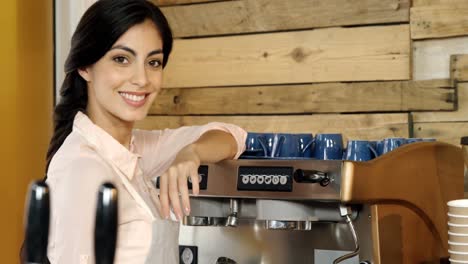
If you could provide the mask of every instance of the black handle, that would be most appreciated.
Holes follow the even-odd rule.
[[[47,256],[47,250],[49,230],[50,206],[49,187],[44,181],[37,181],[32,183],[29,189],[29,194],[27,206],[27,212],[24,248],[25,248],[26,263],[44,263]]]
[[[301,183],[318,183],[322,186],[326,186],[330,183],[330,179],[327,173],[319,171],[313,170],[307,170],[297,169],[294,173],[294,178],[296,182]]]
[[[96,212],[94,242],[95,260],[96,264],[112,264],[114,261],[115,251],[117,236],[118,212],[118,197],[117,190],[113,184],[109,183],[105,183],[100,186],[98,193],[98,198]]]

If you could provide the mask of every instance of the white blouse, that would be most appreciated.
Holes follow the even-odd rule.
[[[129,263],[133,264],[144,263],[149,255],[159,256],[167,264],[178,264],[178,223],[172,220],[162,220],[158,210],[160,206],[152,180],[161,175],[170,167],[178,152],[188,145],[196,141],[205,132],[211,130],[221,130],[232,134],[238,143],[238,150],[236,158],[243,152],[246,132],[235,125],[220,123],[211,123],[204,125],[154,131],[134,130],[130,150],[127,149],[101,128],[95,125],[85,114],[78,112],[74,119],[73,130],[53,158],[49,167],[47,182],[50,188],[51,198],[51,216],[48,255],[51,264],[83,264],[94,263],[94,232],[95,212],[98,187],[107,180],[117,186],[119,198],[118,203],[119,216],[118,223],[118,234],[115,263],[120,264]],[[159,236],[156,248],[154,235]]]

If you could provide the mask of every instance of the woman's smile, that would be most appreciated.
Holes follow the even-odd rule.
[[[124,101],[125,102],[129,105],[133,107],[140,107],[142,106],[146,103],[149,93],[126,92],[118,92]]]

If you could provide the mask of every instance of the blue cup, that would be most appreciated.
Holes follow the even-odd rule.
[[[378,154],[374,147],[373,147],[371,142],[362,140],[350,140],[349,142],[348,140],[346,155],[345,160],[358,161],[367,161],[373,159],[373,158],[378,156]]]
[[[382,155],[383,153],[383,148],[384,144],[383,140],[379,141],[376,141],[375,146],[376,144],[376,151],[378,156]]]
[[[274,133],[262,133],[258,138],[259,142],[264,150],[265,150],[265,157],[273,157],[277,156],[279,152],[279,148],[280,148],[284,139],[284,137]]]
[[[300,156],[301,157],[306,157],[311,158],[313,155],[313,151],[312,153],[313,148],[314,138],[312,134],[296,134],[298,145]]]
[[[410,138],[406,139],[406,144],[409,144],[418,142],[422,142],[424,140],[421,138]]]
[[[262,140],[263,134],[261,133],[257,133],[249,132],[246,139],[246,149],[242,155],[251,156],[267,156],[267,151],[266,147],[263,143]]]
[[[406,139],[402,138],[387,138],[383,140],[383,149],[382,154],[384,154],[393,150],[405,144],[406,144]]]
[[[343,140],[341,134],[317,134],[315,138],[314,144],[313,157],[317,159],[324,160],[341,160],[343,156]]]
[[[314,141],[312,134],[276,134],[275,140],[274,138],[273,143],[272,157],[312,157],[312,145]],[[275,147],[275,143],[277,144]]]

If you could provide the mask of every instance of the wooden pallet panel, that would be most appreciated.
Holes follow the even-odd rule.
[[[442,38],[446,37],[468,35],[468,2],[466,1],[461,2],[459,4],[435,5],[416,7],[411,8],[410,15],[411,13],[411,35],[412,39]]]
[[[175,128],[188,125],[200,125],[215,121],[235,124],[243,128],[248,131],[257,132],[273,132],[296,133],[343,133],[346,139],[367,139],[371,140],[380,139],[387,137],[408,137],[408,114],[354,114],[350,115],[326,114],[320,114],[316,115],[289,115],[249,116],[149,116],[142,121],[137,122],[136,127],[142,129],[154,129]]]
[[[412,7],[428,6],[433,5],[443,5],[458,4],[463,3],[466,1],[464,0],[412,0]]]
[[[227,1],[194,5],[161,8],[172,28],[175,37],[191,37],[225,35],[242,33],[265,32],[316,28],[349,25],[359,25],[402,22],[409,22],[410,0],[369,0],[365,1],[345,0],[287,0],[243,0],[239,1]]]
[[[439,79],[450,78],[450,56],[456,54],[468,54],[468,37],[454,37],[454,38],[413,41],[413,80]]]
[[[230,87],[163,89],[150,110],[150,114],[178,115],[199,114],[277,114],[310,113],[326,113],[396,111],[406,111],[429,110],[435,111],[455,109],[455,90],[452,86],[449,79],[443,80],[417,81],[372,82],[352,83],[333,83],[298,85],[257,86],[243,87]]]
[[[441,141],[456,145],[460,145],[460,138],[464,136],[468,136],[468,122],[442,122],[434,123],[414,123],[414,137],[427,138],[435,138]]]
[[[457,99],[458,105],[456,111],[440,112],[423,112],[413,113],[413,122],[441,122],[468,121],[468,83],[457,83]]]
[[[278,33],[195,39],[179,39],[174,42],[174,51],[165,70],[163,87],[169,88],[221,86],[323,82],[346,81],[401,80],[410,79],[410,48],[409,25],[396,25],[349,28],[332,28],[313,30]]]
[[[468,81],[468,54],[465,54],[461,55],[452,55],[451,58],[451,64],[450,62],[451,71],[450,71],[452,79],[460,82],[464,82]]]

